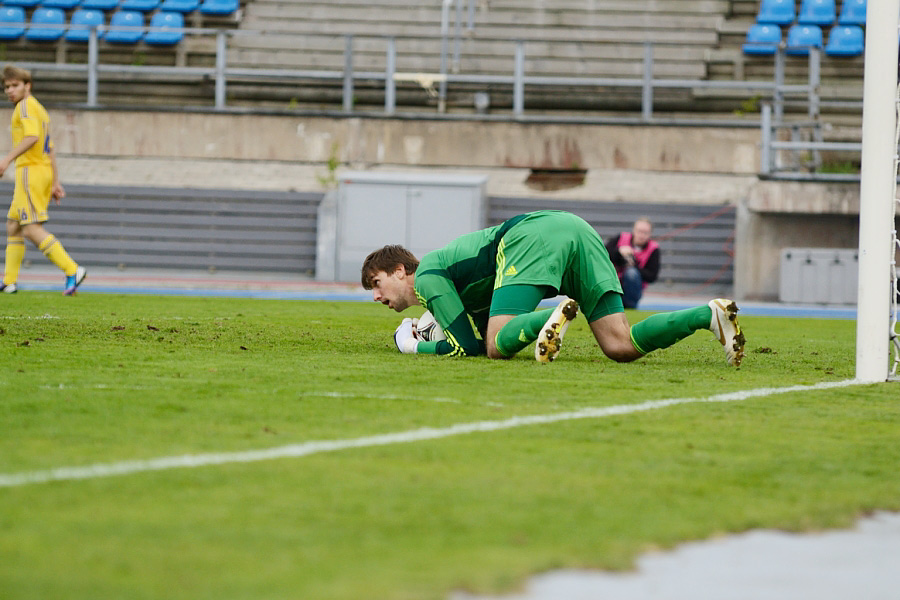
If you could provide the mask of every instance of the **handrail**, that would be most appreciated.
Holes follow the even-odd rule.
[[[343,111],[353,113],[352,93],[357,80],[385,81],[385,114],[396,114],[396,97],[388,82],[396,82],[398,74],[407,72],[398,70],[397,40],[435,40],[435,36],[418,36],[344,35],[344,65],[342,70],[286,69],[229,66],[227,61],[228,41],[238,37],[261,34],[257,31],[184,27],[180,29],[185,35],[216,36],[215,67],[199,67],[117,65],[100,63],[98,50],[101,43],[97,35],[97,29],[92,27],[88,43],[88,61],[85,65],[27,62],[28,66],[50,71],[87,72],[89,80],[88,106],[98,106],[96,92],[91,90],[99,73],[166,74],[215,78],[216,89],[214,110],[227,110],[226,90],[229,78],[271,78],[324,80],[340,80],[344,82]],[[783,57],[777,52],[775,62],[776,80],[738,81],[711,81],[703,79],[660,78],[654,75],[655,51],[658,47],[678,46],[674,44],[645,42],[624,45],[643,46],[642,72],[639,77],[559,76],[527,73],[526,46],[532,43],[564,43],[550,40],[516,40],[508,38],[480,38],[486,42],[504,42],[512,44],[513,72],[502,74],[465,73],[447,67],[449,22],[441,40],[441,65],[432,81],[439,83],[438,113],[442,115],[446,108],[447,86],[457,84],[510,85],[513,92],[513,118],[520,119],[526,117],[525,86],[560,86],[583,87],[597,86],[641,89],[641,121],[655,121],[653,95],[661,89],[745,90],[749,97],[760,92],[771,94],[777,115],[782,115],[786,95],[801,95],[805,104],[812,105],[818,101],[818,79],[811,79],[805,84],[783,84]],[[385,42],[385,71],[354,71],[354,40],[377,39]],[[143,27],[144,31],[172,31],[172,29]],[[105,26],[103,31],[134,28]],[[819,57],[814,51],[809,58],[812,66]],[[267,35],[288,34],[267,29]],[[579,47],[591,47],[589,42],[577,42]],[[449,7],[454,0],[445,0],[449,16]],[[817,74],[818,68],[810,68],[811,74]],[[84,30],[85,26],[77,26],[69,26]],[[460,7],[463,0],[456,0]]]

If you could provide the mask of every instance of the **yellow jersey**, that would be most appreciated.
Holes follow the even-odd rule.
[[[16,167],[33,166],[51,166],[50,152],[53,147],[49,132],[50,120],[49,115],[42,105],[30,94],[16,105],[11,120],[11,130],[13,147],[19,144],[23,138],[31,136],[37,137],[38,141],[30,148],[16,159]]]

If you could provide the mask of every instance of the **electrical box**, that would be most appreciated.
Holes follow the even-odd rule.
[[[781,253],[779,298],[781,302],[792,303],[857,304],[858,270],[858,251],[854,249],[808,248],[784,248]]]
[[[420,258],[426,253],[443,246],[461,235],[486,227],[486,176],[429,174],[350,172],[341,176],[337,190],[326,195],[319,208],[317,239],[316,280],[321,281],[359,282],[362,262],[369,253],[388,244],[401,244]]]

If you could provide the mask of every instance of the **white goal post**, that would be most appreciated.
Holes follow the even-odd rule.
[[[900,19],[900,0],[868,0],[866,21],[860,202],[859,267],[856,354],[856,379],[865,382],[883,382],[889,378],[889,361],[891,328],[892,288],[891,272],[894,249],[893,235],[896,200],[896,157],[898,42]]]

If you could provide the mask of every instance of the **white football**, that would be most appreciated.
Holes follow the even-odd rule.
[[[436,321],[430,311],[426,311],[418,320],[416,326],[417,335],[424,341],[435,341],[446,340],[446,337],[441,327]]]

